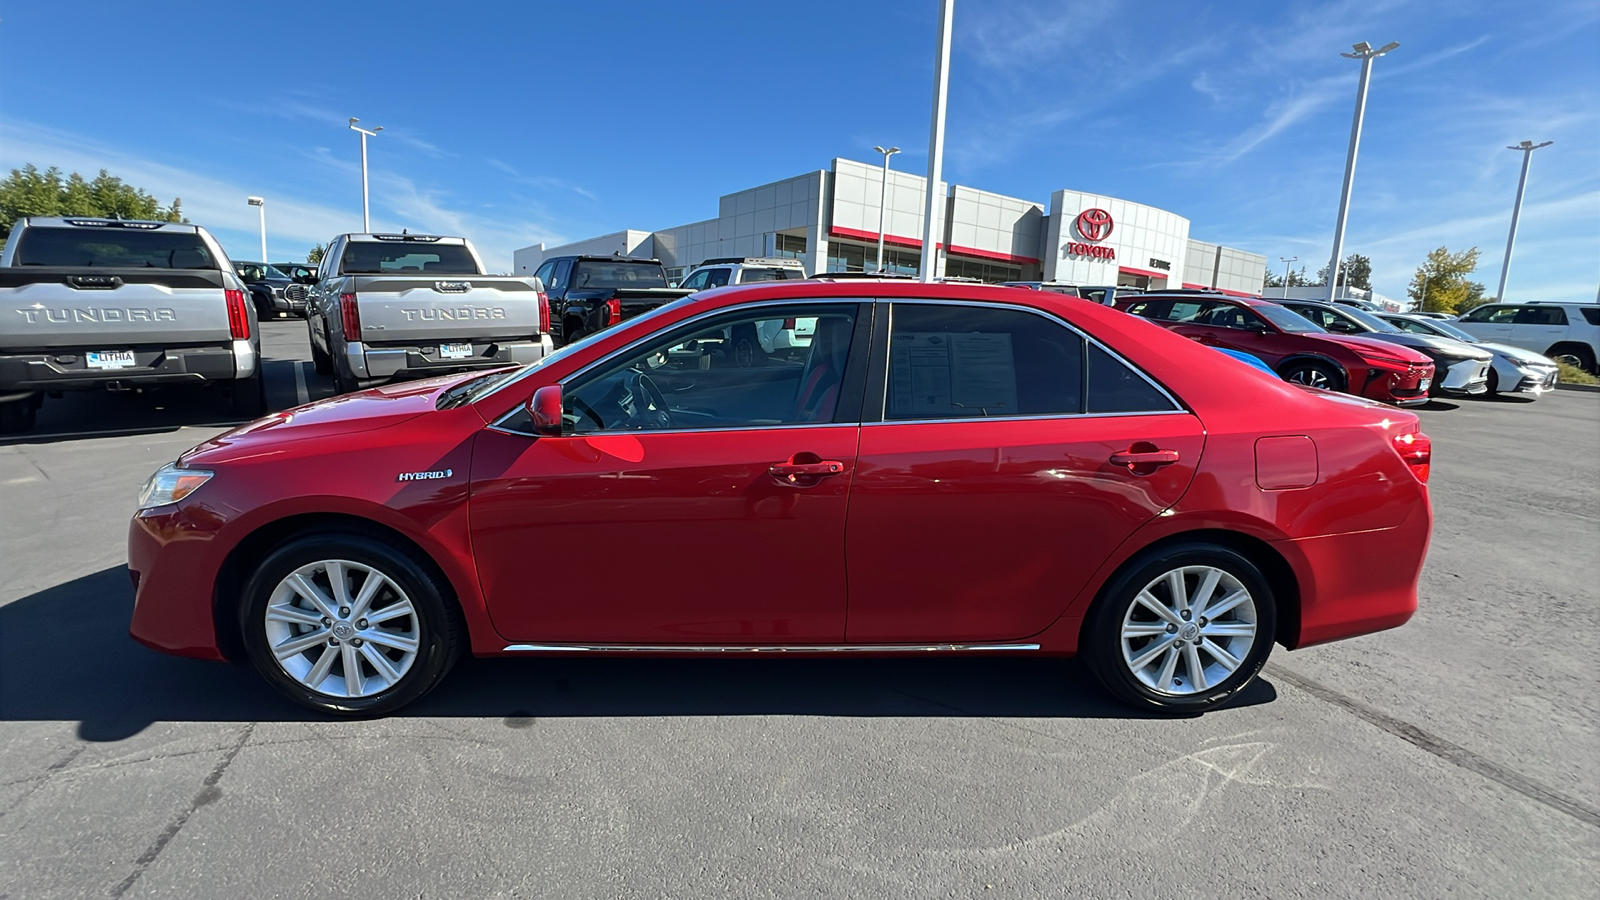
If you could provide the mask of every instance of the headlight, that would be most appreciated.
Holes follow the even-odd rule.
[[[141,511],[178,502],[197,490],[213,476],[214,472],[206,470],[179,468],[175,463],[169,463],[152,475],[141,490],[137,507]]]

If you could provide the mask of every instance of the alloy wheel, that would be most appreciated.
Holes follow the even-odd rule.
[[[275,661],[284,673],[310,690],[327,697],[366,698],[388,690],[400,682],[415,663],[422,638],[422,619],[409,597],[394,580],[376,568],[348,560],[319,560],[294,569],[277,584],[267,604],[264,617],[265,635]]]
[[[1258,616],[1253,596],[1238,577],[1218,567],[1202,565],[1176,567],[1154,578],[1138,592],[1122,618],[1120,640],[1123,662],[1137,680],[1158,694],[1184,696],[1206,691],[1234,674],[1250,655],[1258,635]]]

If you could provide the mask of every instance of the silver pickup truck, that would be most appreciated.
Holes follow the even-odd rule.
[[[0,256],[0,432],[29,430],[45,397],[67,390],[133,391],[162,386],[214,384],[227,395],[236,414],[252,419],[266,409],[257,332],[246,289],[219,245],[203,228],[192,225],[114,219],[27,217],[16,222]]]
[[[314,286],[291,285],[285,293],[309,295],[307,319],[313,362],[319,374],[332,375],[341,394],[392,381],[538,361],[551,350],[548,300],[536,278],[486,275],[476,251],[464,238],[408,234],[347,234],[334,238],[321,261]]]

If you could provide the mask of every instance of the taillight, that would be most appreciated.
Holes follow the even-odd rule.
[[[249,328],[249,307],[246,301],[244,291],[228,289],[225,293],[231,338],[235,340],[245,340],[250,337]]]
[[[346,341],[359,341],[361,337],[361,326],[355,293],[341,293],[339,297],[340,301],[341,320]]]
[[[551,313],[548,295],[541,290],[537,295],[538,304],[539,326],[541,334],[549,334],[551,326]]]
[[[1431,460],[1431,439],[1420,431],[1398,435],[1394,439],[1394,444],[1397,451],[1420,482],[1427,483],[1429,479]]]
[[[785,318],[782,323],[782,330],[794,330],[796,327],[796,318],[791,317],[789,318]]]
[[[622,320],[620,299],[613,298],[606,301],[606,306],[608,313],[608,325],[614,325],[619,324]]]

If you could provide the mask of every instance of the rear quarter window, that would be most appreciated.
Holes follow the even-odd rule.
[[[1592,326],[1600,326],[1600,308],[1596,308],[1582,307],[1581,312],[1585,320]]]

